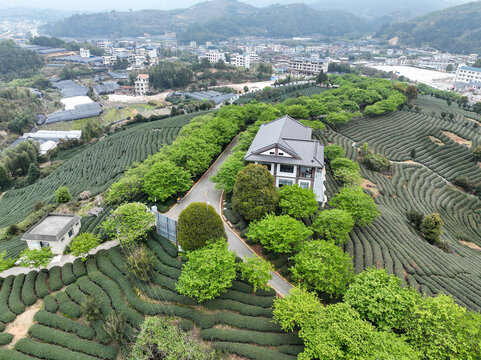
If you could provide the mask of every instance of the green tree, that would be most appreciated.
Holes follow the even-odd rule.
[[[29,184],[33,184],[40,176],[40,171],[39,167],[35,164],[34,163],[30,163],[27,176],[27,180]]]
[[[472,154],[472,155],[477,161],[481,161],[481,145],[478,145],[477,147],[473,149]]]
[[[188,360],[211,360],[218,359],[214,352],[208,349],[189,335],[181,332],[179,328],[169,322],[169,320],[163,317],[151,317],[146,319],[140,327],[140,331],[132,348],[129,360],[145,360],[160,359],[173,360],[177,359]]]
[[[74,238],[70,245],[71,254],[77,257],[80,257],[82,261],[86,261],[90,251],[98,246],[100,242],[100,240],[98,236],[91,233],[82,233]]]
[[[429,242],[434,243],[439,243],[441,234],[442,234],[442,230],[443,222],[439,213],[433,213],[424,217],[420,229],[424,236]]]
[[[190,251],[195,250],[204,246],[208,240],[222,238],[226,238],[226,236],[223,223],[220,217],[212,206],[206,203],[200,202],[194,202],[190,204],[180,213],[177,226],[177,238],[181,247],[185,251]]]
[[[102,225],[102,227],[109,236],[119,241],[122,247],[131,248],[136,246],[138,242],[146,237],[148,232],[152,227],[155,220],[155,215],[148,210],[144,204],[138,203],[127,203],[114,210],[106,221]]]
[[[330,204],[332,207],[347,211],[353,218],[357,225],[362,226],[370,225],[373,220],[380,214],[372,198],[368,195],[364,193],[363,189],[359,186],[345,186],[331,199]]]
[[[11,181],[11,177],[9,173],[5,167],[1,162],[0,164],[0,189],[2,189],[7,186],[10,181]]]
[[[340,158],[345,156],[345,152],[342,146],[336,145],[332,144],[334,145],[329,145],[324,147],[324,155],[327,161],[330,162],[336,159],[336,158]]]
[[[287,107],[286,110],[287,115],[288,115],[295,119],[305,119],[309,118],[309,112],[306,106],[300,104],[296,104]]]
[[[344,301],[350,305],[360,313],[362,318],[369,321],[374,324],[380,329],[389,331],[394,329],[399,330],[403,328],[406,319],[413,309],[415,305],[420,299],[419,293],[412,288],[405,288],[401,287],[402,282],[397,276],[388,274],[385,269],[377,269],[372,267],[355,276],[344,296]]]
[[[316,84],[326,85],[329,81],[327,74],[322,70],[321,71],[321,72],[317,74],[316,79]]]
[[[241,272],[242,276],[242,280],[246,280],[252,284],[255,292],[257,289],[261,289],[268,290],[269,288],[268,281],[271,280],[272,276],[270,273],[273,269],[272,264],[260,257],[254,255],[250,257],[245,257],[243,262],[238,263],[238,268]]]
[[[340,181],[346,184],[362,184],[362,179],[358,163],[347,158],[343,157],[338,157],[333,160],[330,163],[335,179]]]
[[[195,299],[199,302],[215,298],[222,292],[226,291],[231,285],[236,276],[236,268],[235,263],[236,255],[228,250],[226,239],[215,239],[213,242],[199,249],[187,253],[188,261],[184,265],[176,286],[177,292]]]
[[[125,265],[128,271],[136,277],[141,280],[146,281],[150,281],[150,275],[153,270],[155,263],[155,255],[148,248],[144,246],[140,246],[132,250],[125,260]]]
[[[14,266],[16,261],[16,259],[14,258],[7,258],[7,252],[5,251],[1,251],[0,254],[0,273]]]
[[[155,162],[143,179],[143,188],[150,200],[158,199],[160,201],[164,201],[168,198],[176,194],[188,191],[192,184],[191,176],[189,172],[177,166],[172,162],[167,160]]]
[[[273,214],[268,214],[261,220],[255,220],[250,223],[248,232],[246,234],[249,240],[262,245],[268,250],[278,253],[288,253],[292,251],[294,246],[305,241],[308,237],[312,235],[312,231],[305,226],[304,224],[287,215],[277,216]]]
[[[87,296],[84,301],[80,304],[81,312],[82,314],[89,323],[92,323],[99,319],[99,318],[101,314],[101,309],[99,301],[100,300],[93,296]]]
[[[328,123],[333,125],[340,124],[344,124],[348,122],[352,118],[352,114],[348,112],[333,112],[329,114],[325,118]]]
[[[319,213],[314,220],[310,228],[314,233],[317,238],[333,242],[339,245],[345,243],[349,237],[349,232],[354,228],[354,221],[351,216],[347,211],[340,209],[331,209],[329,210],[325,210]]]
[[[279,198],[274,183],[274,179],[265,166],[254,164],[250,164],[238,173],[233,191],[232,202],[233,210],[241,215],[247,220],[261,219],[266,214],[275,211],[279,201]]]
[[[43,247],[39,250],[35,249],[26,249],[21,252],[19,258],[19,266],[23,267],[36,268],[45,268],[50,262],[53,256],[50,247]]]
[[[321,311],[323,307],[315,293],[307,291],[305,288],[293,287],[290,291],[289,296],[275,299],[273,307],[273,316],[275,321],[280,324],[282,329],[290,332],[296,328],[300,328]]]
[[[406,94],[408,101],[408,103],[412,103],[412,100],[416,99],[418,96],[418,90],[416,86],[414,85],[408,85],[406,89]]]
[[[429,360],[448,359],[475,359],[479,358],[479,347],[481,343],[481,315],[467,311],[464,307],[457,305],[452,298],[442,293],[435,297],[423,297],[409,313],[408,318],[403,322],[406,340],[415,348],[419,350],[423,359]]]
[[[352,261],[351,257],[340,248],[333,243],[320,240],[315,240],[301,245],[301,250],[293,257],[295,265],[289,269],[293,274],[293,280],[299,283],[301,287],[326,293],[332,297],[336,297],[344,293],[350,281],[354,275]]]
[[[292,186],[284,186],[279,189],[279,204],[282,214],[288,215],[297,218],[302,218],[307,217],[315,213],[319,207],[316,196],[311,189],[300,188],[297,184]]]
[[[105,322],[103,324],[103,329],[114,343],[123,344],[125,340],[124,337],[126,331],[127,323],[125,317],[121,312],[113,311],[105,318]]]
[[[67,187],[63,186],[65,187],[59,187],[56,191],[56,202],[59,203],[64,203],[68,202],[73,199]]]
[[[445,70],[447,71],[445,72],[452,72],[453,70],[453,66],[452,64],[448,64]]]
[[[473,105],[473,111],[479,115],[481,115],[481,102],[478,102]]]
[[[222,163],[217,172],[214,176],[209,179],[213,182],[216,183],[215,188],[218,190],[224,190],[225,193],[229,194],[233,191],[237,175],[244,167],[244,162],[245,152],[241,151],[236,151],[232,154]]]

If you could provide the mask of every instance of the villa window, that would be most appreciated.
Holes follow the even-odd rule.
[[[68,231],[68,236],[69,238],[72,237],[73,233],[73,229],[72,229]]]
[[[300,169],[300,177],[307,178],[312,178],[312,169],[311,167],[307,167],[301,166]]]
[[[268,163],[263,163],[262,165],[266,167],[267,167],[267,168],[269,171],[270,173],[272,169],[272,164]]]
[[[294,173],[294,166],[292,165],[285,165],[281,164],[280,167],[280,172],[285,173]]]
[[[307,181],[299,181],[299,187],[305,189],[309,189],[310,187],[310,183]]]
[[[278,182],[278,187],[287,186],[292,186],[293,184],[293,180],[285,179],[279,179]]]

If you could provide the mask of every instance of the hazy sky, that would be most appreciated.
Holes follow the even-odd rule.
[[[62,10],[88,10],[93,11],[114,10],[127,10],[131,8],[134,10],[143,9],[167,9],[184,8],[202,1],[196,0],[0,0],[0,7],[23,7],[48,8]],[[244,0],[243,2],[256,6],[265,6],[272,3],[285,3],[302,2],[311,3],[314,1],[290,0]]]

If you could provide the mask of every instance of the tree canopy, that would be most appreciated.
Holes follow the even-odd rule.
[[[357,225],[362,226],[370,225],[373,220],[380,214],[372,198],[368,195],[364,193],[363,189],[359,186],[344,186],[330,201],[330,205],[335,208],[347,211],[353,218]]]
[[[143,190],[149,195],[149,199],[152,200],[156,199],[160,201],[164,201],[168,198],[176,194],[185,192],[189,190],[192,184],[191,175],[190,173],[182,168],[176,166],[173,162],[166,160],[155,163],[143,179]]]
[[[347,288],[354,274],[352,260],[350,256],[337,246],[330,242],[319,240],[312,241],[303,243],[299,252],[293,258],[295,264],[291,269],[293,276],[293,280],[297,282],[300,286],[308,289],[326,293],[332,297],[336,297],[343,294]]]
[[[268,214],[261,220],[255,220],[250,223],[249,230],[246,235],[251,241],[262,244],[267,250],[279,253],[288,253],[292,251],[294,246],[305,241],[308,237],[312,235],[312,231],[305,226],[304,224],[287,215],[283,215],[277,216],[273,214]]]
[[[225,194],[229,194],[233,191],[237,175],[244,167],[244,160],[245,152],[241,151],[235,151],[222,163],[219,169],[216,174],[209,179],[213,182],[216,183],[215,188],[219,190],[224,190]]]
[[[190,204],[180,213],[177,226],[177,238],[182,249],[186,251],[195,250],[205,245],[208,240],[222,238],[226,238],[224,227],[222,220],[213,207],[207,203],[199,202],[194,202]]]
[[[330,210],[325,210],[319,213],[314,220],[310,228],[314,233],[317,238],[333,242],[336,244],[341,244],[345,243],[349,236],[348,235],[354,226],[354,221],[351,216],[347,211],[340,209],[328,209]]]
[[[273,269],[272,264],[268,261],[260,257],[254,255],[249,257],[245,257],[243,262],[238,263],[238,267],[242,275],[242,279],[250,282],[253,286],[255,291],[258,289],[262,289],[266,290],[269,289],[268,281],[273,277],[270,273]]]
[[[274,179],[265,166],[254,164],[249,164],[238,173],[233,191],[232,202],[233,209],[240,214],[247,220],[261,219],[266,214],[275,211],[279,201],[279,197],[274,184]]]
[[[222,292],[226,291],[231,285],[236,276],[236,270],[235,263],[236,255],[228,250],[227,243],[224,239],[213,239],[213,241],[205,246],[196,250],[187,253],[188,261],[183,266],[181,275],[175,288],[182,294],[193,298],[200,302],[215,298]]]
[[[80,257],[82,261],[87,261],[88,253],[99,245],[100,241],[99,237],[91,233],[82,233],[74,238],[69,246],[72,254],[77,257]]]
[[[53,256],[52,252],[50,247],[43,247],[39,250],[35,249],[26,249],[21,252],[19,258],[19,266],[33,268],[45,268],[50,262]]]
[[[279,204],[282,214],[288,215],[297,218],[303,218],[314,214],[318,210],[319,206],[316,197],[311,188],[302,188],[297,185],[291,186],[284,186],[279,189]]]

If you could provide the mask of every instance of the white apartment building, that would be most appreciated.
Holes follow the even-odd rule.
[[[89,58],[90,56],[90,50],[88,49],[80,48],[80,57],[83,58]]]
[[[226,61],[225,54],[217,51],[210,51],[206,53],[204,57],[206,57],[209,61],[209,62],[214,64],[218,62],[220,60]]]
[[[107,66],[112,66],[116,63],[117,57],[112,55],[102,56],[103,60],[103,64]]]
[[[477,68],[465,65],[466,64],[460,64],[457,69],[455,81],[457,83],[468,83],[466,84],[475,83],[481,83],[481,68]]]
[[[103,50],[107,50],[110,46],[112,44],[108,41],[98,41],[96,44],[96,46]]]
[[[319,59],[299,57],[295,57],[290,59],[289,58],[288,67],[288,71],[292,73],[303,74],[318,74],[323,70],[326,74],[328,70],[329,59]]]
[[[248,53],[250,54],[238,55],[234,56],[231,60],[231,64],[235,66],[243,67],[247,69],[250,68],[251,64],[254,63],[259,62],[259,56],[255,53]]]
[[[141,96],[146,95],[149,89],[149,75],[147,74],[138,74],[137,78],[135,82],[134,81],[135,93],[137,96]]]

